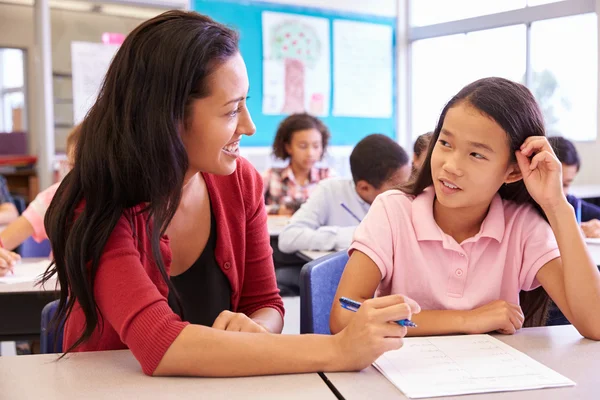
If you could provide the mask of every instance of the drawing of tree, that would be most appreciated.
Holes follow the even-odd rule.
[[[274,27],[271,36],[271,42],[272,58],[275,60],[280,60],[284,62],[285,77],[285,98],[281,113],[296,113],[305,111],[305,69],[314,67],[321,54],[321,44],[318,36],[316,32],[311,26],[295,20],[288,20]]]

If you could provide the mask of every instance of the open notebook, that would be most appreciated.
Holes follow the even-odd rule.
[[[404,339],[404,345],[401,349],[388,352],[375,361],[374,366],[409,398],[421,398],[491,392],[512,391],[564,386],[574,386],[574,382],[536,361],[519,351],[488,335],[462,335]]]
[[[14,273],[10,273],[0,278],[0,284],[20,283],[25,282],[32,282],[37,280],[46,270],[50,264],[50,260],[45,260],[32,263],[23,262],[15,265],[13,269]]]

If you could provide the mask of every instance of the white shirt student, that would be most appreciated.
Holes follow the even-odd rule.
[[[356,228],[369,209],[370,205],[380,193],[406,182],[411,173],[409,158],[405,150],[389,137],[379,134],[372,134],[361,140],[355,147],[350,156],[350,165],[353,179],[332,178],[321,181],[308,199],[293,216],[278,238],[279,250],[285,253],[292,253],[303,250],[317,250],[324,251],[347,248],[350,244]]]

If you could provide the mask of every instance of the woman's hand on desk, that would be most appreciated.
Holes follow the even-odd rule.
[[[257,323],[243,313],[236,313],[226,310],[219,314],[212,326],[213,328],[226,331],[256,333],[268,333],[268,331],[261,325]]]
[[[7,250],[3,248],[0,248],[0,277],[4,276],[11,272],[13,268],[18,262],[21,258],[19,255],[11,251]]]
[[[399,325],[395,321],[412,318],[412,314],[420,312],[420,306],[413,300],[401,295],[391,295],[383,297],[366,300],[362,304],[347,326],[334,337],[337,344],[338,359],[341,365],[336,365],[333,370],[359,370],[367,367],[386,351],[394,350],[403,346],[403,339],[407,332],[407,328]]]
[[[589,221],[581,223],[581,228],[586,238],[600,238],[600,222],[598,219],[594,219]]]

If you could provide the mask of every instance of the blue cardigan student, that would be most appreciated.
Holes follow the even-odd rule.
[[[279,249],[285,253],[293,253],[300,250],[329,250],[346,248],[350,245],[354,231],[369,209],[370,205],[379,194],[407,181],[411,172],[409,157],[403,148],[392,139],[382,134],[372,134],[361,140],[353,150],[350,156],[352,179],[333,178],[321,181],[311,196],[293,216],[290,223],[279,236]]]
[[[591,238],[600,238],[600,207],[580,199],[573,195],[568,194],[569,188],[579,171],[581,166],[580,158],[573,143],[567,139],[557,136],[548,139],[562,165],[563,190],[569,203],[573,206],[580,219],[582,229],[586,237]]]

